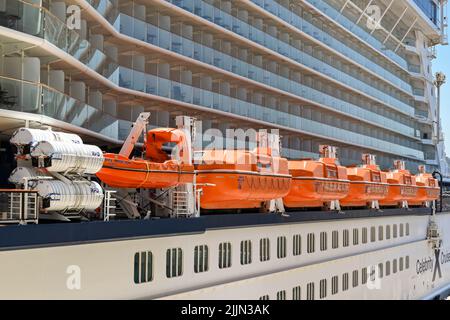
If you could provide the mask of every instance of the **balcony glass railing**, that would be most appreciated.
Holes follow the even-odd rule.
[[[110,80],[122,87],[143,92],[168,98],[187,103],[206,107],[237,115],[272,123],[307,132],[333,140],[338,139],[345,143],[349,143],[375,149],[386,152],[419,159],[423,159],[423,152],[418,150],[350,131],[335,127],[281,111],[273,109],[203,89],[151,75],[138,71],[123,67],[119,67],[117,71],[111,76]]]
[[[360,91],[384,103],[388,106],[392,106],[403,112],[413,114],[413,107],[409,104],[381,90],[371,86],[363,81],[351,76],[344,72],[331,66],[324,61],[318,59],[294,47],[287,43],[276,38],[213,6],[202,1],[186,1],[193,6],[184,5],[185,1],[181,0],[176,0],[173,4],[183,5],[184,9],[189,8],[191,12],[198,15],[238,34],[297,62],[322,73],[336,80]],[[135,36],[144,41],[145,37],[145,29],[138,32],[139,34]],[[145,28],[145,22],[141,21],[136,28]],[[128,22],[133,24],[133,20]]]

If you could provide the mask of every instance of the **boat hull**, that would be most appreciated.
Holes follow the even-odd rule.
[[[389,185],[385,183],[376,183],[364,181],[355,182],[357,181],[351,181],[349,188],[349,193],[345,198],[341,200],[341,205],[348,207],[354,207],[365,206],[369,203],[373,201],[379,201],[383,199],[388,195],[389,189]]]

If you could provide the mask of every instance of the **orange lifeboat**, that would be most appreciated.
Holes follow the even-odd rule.
[[[380,201],[380,206],[396,206],[403,205],[407,202],[412,201],[416,199],[418,194],[418,188],[416,184],[416,177],[406,170],[404,161],[396,160],[394,164],[395,169],[387,172],[387,180],[389,184],[389,190],[388,194],[386,198]]]
[[[421,206],[429,202],[439,199],[440,193],[440,189],[439,185],[438,180],[434,178],[430,173],[425,173],[425,166],[419,166],[419,174],[416,175],[416,183],[418,187],[417,197],[414,201],[410,201],[408,205],[417,206]]]
[[[340,165],[336,157],[336,148],[329,146],[321,146],[320,150],[322,157],[318,160],[303,160],[289,161],[289,171],[292,176],[292,183],[290,192],[283,199],[284,205],[289,208],[321,207],[329,203],[338,201],[346,197],[349,191],[349,183],[346,168]]]
[[[150,161],[142,159],[132,159],[116,154],[107,153],[103,155],[105,158],[103,168],[97,173],[97,177],[106,184],[111,187],[122,188],[144,188],[153,189],[174,187],[186,183],[192,183],[194,176],[194,169],[192,165],[187,165],[181,164],[177,161],[170,160],[160,163]]]
[[[359,207],[370,206],[375,209],[379,207],[377,202],[385,198],[388,194],[388,189],[387,176],[385,172],[382,172],[376,163],[374,155],[364,154],[363,157],[363,165],[356,167],[347,167],[347,175],[350,182],[349,193],[345,198],[341,200],[341,205],[345,207]]]
[[[202,209],[240,209],[261,208],[264,202],[284,197],[289,192],[291,181],[291,177],[288,171],[288,164],[286,159],[272,155],[270,149],[263,150],[257,149],[253,151],[241,150],[206,150],[202,151],[201,163],[196,165],[197,173],[196,181],[199,185],[203,185],[203,192],[200,203]]]

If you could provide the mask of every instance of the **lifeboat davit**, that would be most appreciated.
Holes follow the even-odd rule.
[[[201,163],[196,166],[197,172],[197,184],[202,185],[203,192],[200,203],[202,209],[240,209],[261,208],[264,202],[284,197],[289,192],[291,181],[291,177],[288,171],[288,164],[287,159],[272,155],[271,149],[262,149],[258,148],[253,151],[243,150],[206,150],[202,151]]]
[[[440,189],[439,185],[438,180],[433,177],[432,174],[425,172],[425,166],[419,166],[419,174],[416,175],[416,182],[418,190],[416,199],[414,201],[410,201],[408,205],[415,206],[421,206],[428,203],[432,201],[438,200],[440,195]]]
[[[289,161],[289,171],[292,176],[291,190],[283,199],[285,207],[290,208],[322,207],[331,202],[335,202],[341,200],[347,196],[349,191],[349,183],[346,168],[340,165],[336,157],[336,148],[329,146],[321,146],[320,150],[322,157],[318,160],[301,160]]]
[[[387,174],[381,170],[377,164],[376,166],[375,155],[365,154],[363,156],[363,165],[355,167],[347,167],[347,176],[350,181],[349,192],[347,196],[341,200],[341,205],[345,207],[362,207],[369,206],[373,208],[379,208],[378,203],[377,202],[385,198],[388,194]]]
[[[405,169],[405,162],[400,160],[395,160],[394,165],[395,169],[387,172],[387,180],[389,184],[389,190],[388,194],[386,198],[380,201],[380,206],[405,206],[406,203],[416,200],[418,193],[418,188],[416,182],[416,177],[410,173],[411,172]]]

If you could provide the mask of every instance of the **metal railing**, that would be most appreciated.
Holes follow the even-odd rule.
[[[38,223],[39,211],[39,203],[40,199],[36,191],[15,189],[0,189],[0,224],[9,224],[18,223],[16,224]]]

